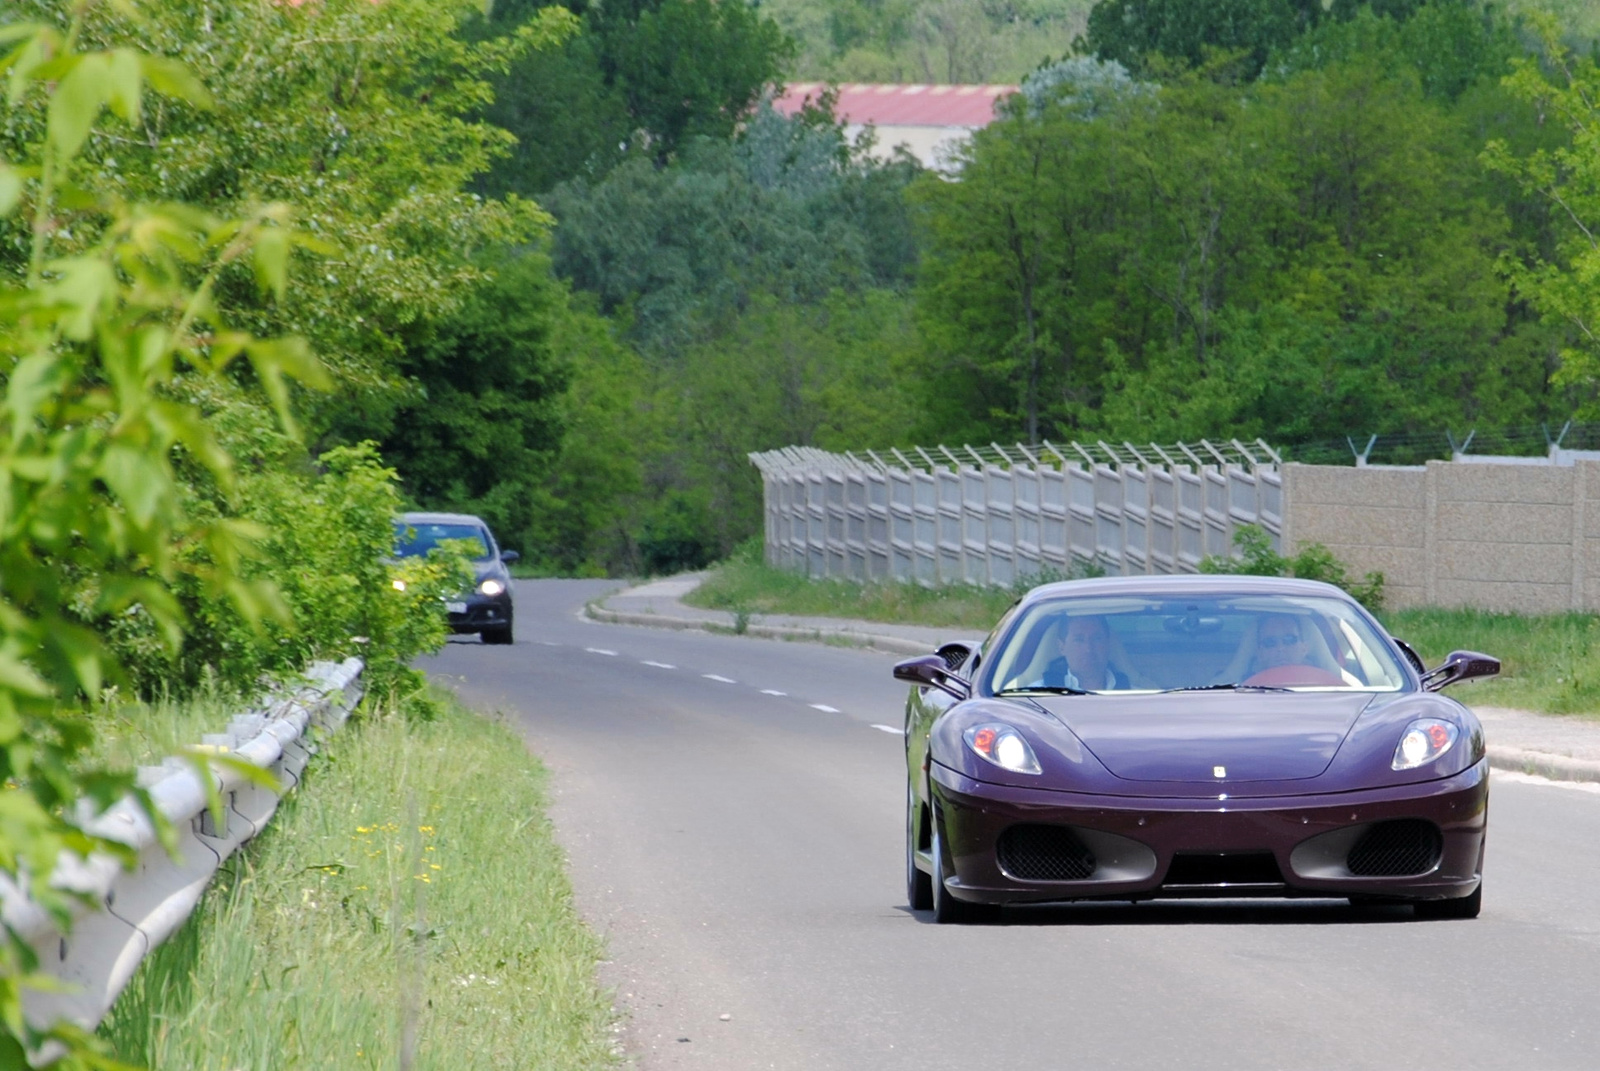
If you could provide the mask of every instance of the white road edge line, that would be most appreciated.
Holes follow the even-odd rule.
[[[719,682],[732,684],[738,681],[715,674],[706,673],[701,675],[704,678]]]
[[[642,660],[641,664],[653,667],[671,670],[676,668],[676,665],[649,660]]]
[[[904,733],[902,729],[887,725],[874,723],[870,727],[877,730],[903,737]]]
[[[827,713],[840,713],[840,709],[824,704],[814,703],[808,705],[812,708]]]
[[[593,653],[606,656],[617,657],[617,651],[592,647],[586,647],[585,651],[589,653]]]
[[[770,689],[761,689],[761,694],[782,697],[787,695],[787,693],[781,691]]]

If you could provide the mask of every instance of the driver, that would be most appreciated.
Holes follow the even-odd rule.
[[[1045,667],[1042,682],[1045,686],[1077,688],[1089,690],[1129,689],[1129,679],[1110,664],[1111,635],[1105,618],[1097,615],[1068,617],[1058,642],[1058,656]]]

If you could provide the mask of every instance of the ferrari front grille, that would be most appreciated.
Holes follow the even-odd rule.
[[[1358,876],[1413,876],[1428,872],[1438,865],[1442,854],[1442,835],[1433,823],[1419,819],[1402,819],[1380,822],[1372,826],[1349,851],[1346,865],[1351,873]]]
[[[999,838],[997,849],[998,860],[1002,869],[1013,878],[1022,881],[1073,881],[1088,879],[1096,868],[1096,860],[1092,852],[1069,827],[1044,825],[1018,825],[1008,828]]]
[[[1180,853],[1175,855],[1164,882],[1165,886],[1199,886],[1216,887],[1240,885],[1282,885],[1284,880],[1273,854],[1269,852],[1251,852],[1247,853]]]

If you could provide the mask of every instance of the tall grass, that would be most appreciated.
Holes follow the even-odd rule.
[[[1412,644],[1431,667],[1454,649],[1478,650],[1502,660],[1502,675],[1492,680],[1451,688],[1450,694],[1469,704],[1496,705],[1559,713],[1595,714],[1600,711],[1600,617],[1590,614],[1519,615],[1466,609],[1406,609],[1380,615],[1390,632]]]
[[[1082,569],[1069,573],[1053,569],[1021,579],[1014,586],[996,587],[960,584],[929,588],[905,582],[865,583],[842,579],[809,580],[803,575],[769,566],[762,561],[760,543],[745,546],[711,572],[703,583],[683,599],[691,605],[740,613],[774,613],[825,616],[950,628],[985,634],[1018,596],[1034,585],[1084,574]]]
[[[164,1071],[263,1071],[288,1068],[597,1069],[615,1066],[612,1006],[593,980],[601,946],[575,916],[559,850],[543,815],[543,770],[509,729],[438,699],[436,719],[420,722],[391,713],[359,719],[325,743],[301,787],[285,800],[268,831],[231,860],[183,930],[149,957],[101,1029],[121,1058]]]

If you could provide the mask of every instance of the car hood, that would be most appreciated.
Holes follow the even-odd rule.
[[[1375,695],[1363,692],[1229,693],[1190,693],[1141,696],[1079,696],[1037,697],[1035,701],[1066,725],[1115,777],[1133,781],[1186,782],[1288,781],[1315,778],[1325,772],[1355,723]]]

